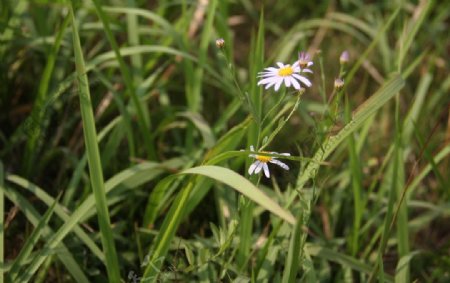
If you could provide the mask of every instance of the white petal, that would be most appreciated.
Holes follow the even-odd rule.
[[[256,168],[254,172],[256,174],[260,173],[262,168],[263,168],[263,167],[265,163],[263,162],[259,162],[259,163]]]
[[[292,74],[292,76],[293,76],[299,80],[307,86],[310,87],[312,85],[310,81],[306,78],[300,75],[296,74]]]
[[[309,67],[313,65],[313,62],[311,61],[307,63],[307,67]]]
[[[251,151],[255,151],[254,148],[254,146],[252,145],[250,145],[250,149]]]
[[[298,84],[297,80],[295,80],[292,76],[291,79],[293,85],[295,89],[299,90],[301,87],[299,83]]]
[[[269,169],[267,163],[264,163],[263,167],[265,176],[268,178],[270,178],[270,174]]]
[[[265,78],[260,80],[257,84],[257,85],[261,85],[261,84],[263,85],[271,83],[275,80],[275,82],[276,82],[275,78],[271,77],[267,78]]]
[[[275,85],[275,91],[278,91],[283,81],[283,78],[280,78]]]
[[[273,77],[277,76],[277,73],[263,73],[259,75],[258,74],[258,78],[264,78]]]
[[[299,61],[294,61],[296,62],[292,64],[292,68],[295,68],[299,66]]]
[[[275,63],[280,67],[278,68],[283,68],[284,66],[284,64],[280,62]]]
[[[305,69],[307,68],[303,69],[300,71],[303,72],[313,73],[313,71],[309,69]]]
[[[261,162],[257,160],[258,161],[256,161],[250,165],[248,172],[249,175],[252,175],[257,167]]]
[[[288,165],[278,160],[274,159],[273,159],[270,161],[269,162],[277,165],[286,170],[290,170],[289,169]]]
[[[291,77],[289,76],[287,77],[285,77],[284,80],[286,87],[290,87],[291,85]]]
[[[287,156],[291,156],[291,154],[289,153],[278,153],[281,155]]]
[[[275,80],[270,83],[266,85],[265,89],[269,89],[271,87],[276,84],[277,80]]]
[[[303,82],[307,87],[311,87],[312,83],[306,78],[304,77],[302,77],[298,80],[302,80],[300,81]]]

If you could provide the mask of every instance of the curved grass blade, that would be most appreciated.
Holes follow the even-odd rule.
[[[45,246],[36,254],[32,260],[32,262],[41,260],[43,261],[52,254],[56,254],[61,262],[65,265],[67,269],[77,282],[89,282],[86,276],[72,254],[62,242],[52,243],[52,239],[55,234],[52,229],[47,226],[46,225],[43,231],[44,235],[48,239]],[[38,226],[39,220],[43,218],[35,209],[32,204],[16,191],[7,187],[4,187],[4,191],[8,198],[21,209],[25,216],[34,226]],[[26,268],[25,272],[20,273],[18,278],[13,282],[28,282],[37,271],[37,268],[33,268],[31,264]],[[54,244],[51,248],[47,248],[50,244]]]
[[[35,195],[39,199],[48,206],[50,206],[57,200],[45,192],[46,191],[34,184],[25,179],[15,175],[8,175],[7,178],[8,181],[17,185],[29,191]],[[76,225],[73,229],[74,234],[76,234],[79,238],[91,251],[95,255],[104,263],[105,259],[103,252],[99,249],[95,242],[89,237],[79,225]],[[60,217],[63,222],[67,221],[70,217],[65,208],[58,203],[56,203],[54,211]]]
[[[160,186],[167,186],[180,175],[200,175],[214,179],[227,185],[244,195],[258,204],[281,218],[291,224],[295,224],[295,218],[290,212],[284,209],[245,178],[230,169],[216,166],[205,165],[188,169],[181,172],[177,175],[172,175],[161,181],[158,185],[156,189]],[[187,185],[179,194],[172,206],[164,221],[159,233],[150,251],[151,257],[150,261],[145,270],[142,280],[146,280],[153,282],[157,280],[157,277],[171,242],[178,226],[184,216],[189,196],[194,186],[195,178],[191,178]]]
[[[48,223],[53,213],[57,203],[58,203],[59,197],[54,200],[53,204],[49,207],[25,243],[20,251],[18,256],[15,259],[7,275],[10,277],[11,282],[14,282],[19,272],[20,268],[24,267],[24,261],[30,256],[31,252],[36,244],[40,237],[43,232],[43,230]]]
[[[162,164],[150,162],[137,165],[122,171],[110,179],[105,183],[105,187],[107,194],[120,185],[122,185],[129,189],[134,188],[152,179],[171,168],[179,166],[183,163],[178,159],[174,159]],[[91,210],[95,208],[96,200],[93,194],[90,194],[76,210],[72,214],[68,220],[58,229],[35,258],[31,262],[27,271],[33,275],[48,256],[48,251],[54,250],[60,244],[67,234],[71,232],[74,228]]]

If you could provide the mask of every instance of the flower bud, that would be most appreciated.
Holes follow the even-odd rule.
[[[309,54],[305,52],[299,52],[298,55],[298,63],[301,69],[303,69],[312,65],[311,58]]]
[[[343,79],[339,78],[337,78],[336,80],[335,78],[334,84],[334,88],[337,90],[339,90],[343,88],[344,84],[344,83]]]
[[[218,38],[220,39],[217,39],[215,43],[217,48],[221,49],[222,48],[223,48],[225,44],[225,40],[222,38]]]
[[[349,61],[349,52],[347,51],[343,51],[340,56],[340,64],[347,64]]]

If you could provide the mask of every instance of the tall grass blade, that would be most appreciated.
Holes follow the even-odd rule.
[[[4,222],[5,224],[4,213],[5,209],[4,204],[4,170],[3,163],[0,159],[0,269],[1,267],[0,276],[0,283],[4,283],[4,228]]]
[[[92,106],[90,95],[89,84],[87,76],[79,37],[76,25],[74,11],[70,9],[72,21],[72,26],[75,60],[77,75],[77,79],[79,90],[80,104],[85,144],[87,153],[91,184],[95,197],[102,242],[103,250],[105,254],[108,277],[110,282],[120,282],[120,270],[110,222],[109,213],[106,202],[106,196],[103,177],[103,172],[99,154],[98,143]]]
[[[292,283],[296,282],[297,273],[300,266],[302,250],[301,239],[303,224],[303,215],[297,215],[297,220],[292,233],[289,245],[288,255],[286,259],[285,270],[284,268],[282,283]]]

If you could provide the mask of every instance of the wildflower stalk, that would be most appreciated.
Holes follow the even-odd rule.
[[[296,110],[297,109],[301,99],[302,94],[303,96],[304,91],[299,91],[297,95],[297,99],[294,106],[291,111],[287,117],[287,118],[281,120],[278,125],[277,127],[268,138],[266,142],[260,147],[260,151],[266,148],[274,138],[284,126],[288,120],[289,120]]]
[[[256,36],[253,40],[252,46],[254,51],[250,59],[250,75],[251,73],[250,85],[251,85],[248,97],[251,102],[251,108],[254,120],[249,127],[247,141],[247,147],[253,144],[258,148],[259,144],[261,129],[262,97],[262,89],[257,84],[257,72],[262,69],[264,60],[264,12],[261,12],[259,23],[259,27]],[[240,242],[239,242],[237,254],[237,262],[240,269],[244,270],[247,265],[248,259],[250,255],[250,251],[253,244],[252,240],[254,203],[249,199],[245,197],[240,197],[241,202],[239,206],[240,212],[240,221],[241,223],[239,233]],[[246,169],[250,165],[247,159]]]
[[[223,44],[222,46],[218,47],[220,52],[224,58],[230,75],[231,75],[233,82],[236,87],[238,91],[238,96],[241,101],[246,101],[250,110],[250,112],[254,120],[255,121],[259,121],[258,117],[257,116],[255,108],[247,92],[244,92],[241,88],[239,83],[237,79],[235,69],[230,59],[224,50]],[[216,45],[218,45],[217,42]]]
[[[319,62],[321,77],[321,81],[322,85],[320,87],[320,92],[324,105],[326,102],[326,88],[325,84],[326,80],[322,56],[321,56],[319,52]]]
[[[268,119],[268,118],[273,111],[279,107],[283,100],[286,95],[286,91],[284,91],[277,102],[275,104],[267,113],[264,117],[262,121],[261,120],[261,125],[264,125],[265,120]]]

